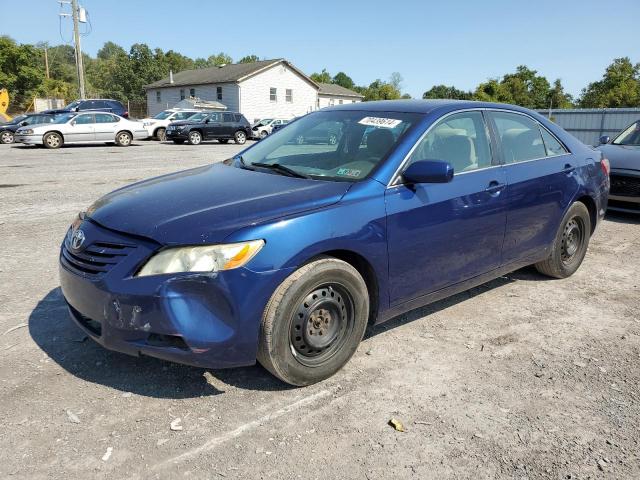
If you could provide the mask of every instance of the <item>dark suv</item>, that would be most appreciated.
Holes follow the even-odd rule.
[[[48,110],[43,113],[64,113],[69,112],[92,111],[109,112],[125,118],[129,118],[129,113],[122,103],[116,100],[110,99],[87,99],[83,100],[77,100],[73,102],[61,109]]]
[[[231,138],[238,144],[244,144],[250,136],[251,128],[250,124],[242,114],[233,112],[213,112],[208,115],[195,121],[188,119],[170,123],[166,130],[166,138],[178,144],[186,142],[195,145],[207,140],[217,140],[221,143],[227,143]]]

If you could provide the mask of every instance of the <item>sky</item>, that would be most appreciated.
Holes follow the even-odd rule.
[[[90,15],[92,31],[82,38],[82,50],[93,56],[107,40],[127,48],[139,42],[166,50],[172,49],[195,59],[223,51],[236,60],[252,53],[266,59],[285,58],[309,75],[325,68],[332,74],[344,70],[357,84],[367,85],[376,79],[388,80],[393,71],[403,76],[402,90],[418,98],[433,85],[444,84],[467,90],[486,80],[514,71],[519,64],[527,65],[552,81],[559,77],[570,94],[577,95],[590,82],[600,79],[606,67],[615,58],[629,55],[634,63],[640,62],[638,27],[640,0],[617,0],[615,4],[596,0],[464,0],[450,1],[386,0],[324,0],[320,2],[281,0],[262,2],[174,0],[81,0]],[[0,0],[0,35],[8,35],[20,43],[48,42],[52,46],[72,39],[72,21],[58,17],[61,8],[57,0]]]

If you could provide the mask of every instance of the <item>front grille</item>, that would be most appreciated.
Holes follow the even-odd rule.
[[[610,194],[618,196],[640,197],[640,177],[634,177],[618,175],[611,175],[610,180],[611,183],[610,188]]]
[[[97,241],[89,244],[87,247],[77,251],[70,248],[68,238],[62,246],[61,255],[61,262],[68,269],[86,276],[95,277],[99,277],[105,274],[116,265],[134,249],[135,245],[116,243],[110,243]]]

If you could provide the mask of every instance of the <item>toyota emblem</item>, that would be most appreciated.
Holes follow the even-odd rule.
[[[79,250],[82,246],[85,240],[85,236],[84,232],[80,229],[78,229],[73,232],[71,239],[71,247],[75,250]]]

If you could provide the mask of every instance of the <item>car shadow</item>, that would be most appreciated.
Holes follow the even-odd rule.
[[[85,148],[106,147],[104,146],[113,147],[117,146],[114,142],[109,143],[99,142],[98,143],[82,144],[66,144],[57,149],[48,149],[41,145],[17,145],[15,144],[11,145],[11,148],[16,149],[31,149],[35,150],[38,149],[44,151],[53,150],[62,151],[70,149],[81,149]],[[118,147],[124,149],[132,147],[140,147],[144,145],[137,143],[132,143],[126,147]],[[135,142],[145,141],[143,140],[135,140]]]
[[[155,398],[183,399],[224,394],[226,385],[242,389],[266,391],[279,391],[293,388],[276,379],[258,365],[252,367],[248,367],[225,370],[211,370],[183,365],[143,356],[135,357],[108,350],[94,342],[81,331],[70,318],[60,288],[55,288],[40,300],[29,316],[28,326],[31,337],[35,342],[51,359],[68,372],[76,377],[86,381],[107,386],[117,390]]]
[[[640,225],[640,213],[625,212],[619,211],[614,211],[608,210],[606,214],[605,219],[612,222],[617,223],[633,224]]]

